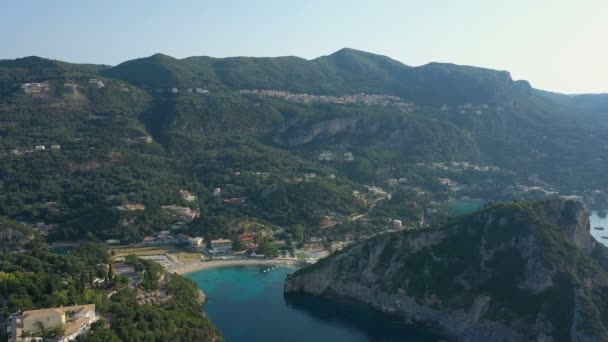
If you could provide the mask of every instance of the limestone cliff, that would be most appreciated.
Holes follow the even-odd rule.
[[[382,235],[352,246],[288,277],[285,286],[285,293],[304,293],[328,297],[345,297],[366,303],[382,311],[403,317],[404,321],[434,324],[456,339],[466,341],[608,341],[608,273],[599,261],[606,260],[606,248],[594,241],[589,234],[588,214],[582,204],[570,201],[552,200],[533,203],[499,204],[457,219],[440,227],[424,230]]]

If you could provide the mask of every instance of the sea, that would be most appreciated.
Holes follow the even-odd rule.
[[[608,215],[600,215],[600,211],[592,211],[590,215],[590,225],[591,235],[598,241],[608,247]],[[603,230],[595,229],[597,227],[605,228]],[[606,239],[602,238],[603,236],[607,237]],[[608,213],[608,210],[603,211]]]
[[[386,315],[360,304],[344,301],[332,301],[306,295],[283,295],[284,280],[288,274],[297,270],[291,266],[265,266],[239,266],[211,268],[186,275],[195,282],[208,296],[208,302],[204,305],[204,309],[211,320],[220,330],[227,342],[276,341],[284,342],[313,341],[317,342],[362,341],[394,342],[399,341],[439,341],[441,337],[429,327],[407,325],[395,317]]]

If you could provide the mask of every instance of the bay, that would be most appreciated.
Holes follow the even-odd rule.
[[[210,297],[204,308],[212,321],[221,331],[227,342],[256,341],[375,341],[381,342],[406,341],[438,341],[438,336],[430,328],[403,324],[399,319],[386,315],[362,305],[349,302],[331,301],[305,295],[283,295],[284,280],[287,274],[296,271],[294,267],[278,266],[233,266],[208,269],[185,275],[194,282]]]

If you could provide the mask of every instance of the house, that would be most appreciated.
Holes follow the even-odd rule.
[[[202,88],[195,88],[195,92],[200,94],[203,93],[208,93],[210,92],[206,89]]]
[[[178,93],[178,89],[176,88],[171,88],[170,87],[169,92],[173,94],[177,94]]]
[[[344,153],[344,160],[349,161],[354,161],[355,159],[355,158],[352,152],[348,152]]]
[[[157,243],[157,241],[156,237],[148,236],[147,236],[143,238],[142,243],[143,244],[152,244]]]
[[[116,239],[109,239],[104,242],[108,245],[118,245],[120,244],[120,240]]]
[[[90,330],[91,325],[98,319],[95,310],[95,304],[88,304],[63,307],[24,311],[19,315],[14,315],[11,320],[10,335],[9,341],[23,341],[27,342],[31,341],[40,340],[41,334],[43,329],[54,329],[59,328],[63,334],[54,340],[60,342],[74,341],[76,337]],[[25,335],[29,337],[21,337]]]
[[[212,193],[213,196],[219,196],[221,193],[221,189],[219,188],[215,188]]]
[[[204,246],[204,238],[200,237],[195,237],[191,239],[190,243],[191,247],[195,248],[199,248]]]
[[[398,220],[394,219],[396,220],[392,220],[392,224],[394,229],[398,230],[402,230],[403,228],[403,224],[401,220]]]
[[[246,232],[240,235],[239,236],[239,240],[246,244],[248,243],[252,243],[254,241],[255,235],[254,233]]]
[[[232,245],[231,240],[227,239],[218,239],[214,240],[211,240],[210,245],[213,252],[220,254],[229,253],[232,249]]]
[[[188,202],[192,202],[196,200],[197,198],[197,196],[189,191],[187,190],[179,190],[179,193],[184,200]]]
[[[41,150],[45,150],[45,146],[43,145],[37,145],[36,147],[35,145],[35,150],[39,151]]]
[[[58,144],[54,144],[49,147],[53,150],[58,150],[62,147]]]
[[[226,204],[233,205],[241,205],[245,203],[246,199],[245,197],[241,197],[237,198],[233,198],[225,199],[222,201]]]
[[[168,205],[170,206],[161,206],[161,210],[165,213],[175,216],[188,221],[191,221],[199,216],[199,213],[191,208],[172,205]]]
[[[89,85],[91,85],[97,88],[101,88],[105,87],[105,83],[104,85],[103,81],[93,78],[88,80]]]
[[[145,210],[145,205],[137,203],[133,204],[128,204],[116,207],[118,208],[116,209],[128,211]]]
[[[324,151],[319,154],[318,159],[320,161],[330,161],[334,160],[334,154],[330,151]]]
[[[398,179],[394,178],[392,178],[387,180],[387,184],[391,187],[394,187],[398,185],[399,183]]]

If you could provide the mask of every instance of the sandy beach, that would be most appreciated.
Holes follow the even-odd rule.
[[[230,260],[218,260],[202,262],[204,261],[198,261],[181,264],[166,269],[167,272],[181,274],[181,275],[215,267],[241,266],[262,265],[298,265],[302,262],[292,259],[234,259]]]

